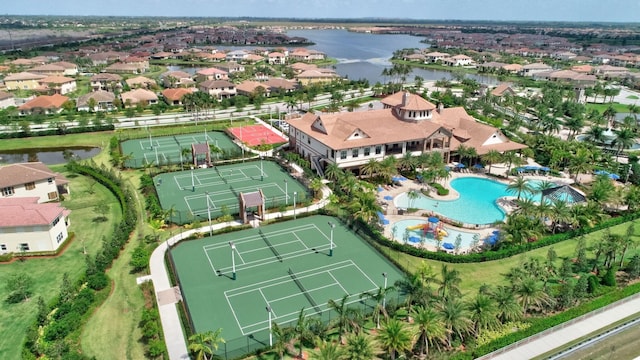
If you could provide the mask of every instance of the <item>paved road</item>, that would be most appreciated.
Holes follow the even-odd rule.
[[[560,347],[568,343],[588,335],[605,327],[630,316],[640,312],[640,293],[628,298],[621,300],[606,307],[595,311],[573,320],[555,327],[546,331],[479,358],[483,360],[488,359],[510,360],[513,359],[530,359],[544,354]]]

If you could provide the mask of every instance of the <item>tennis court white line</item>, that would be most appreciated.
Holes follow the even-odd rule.
[[[243,327],[241,326],[239,321],[235,313],[234,309],[229,300],[229,298],[226,298],[227,302],[234,318],[235,319],[238,326],[241,330],[241,333],[242,331],[244,336],[245,335],[243,331]]]
[[[264,236],[275,236],[292,233],[293,231],[297,231],[310,230],[314,228],[319,231],[319,230],[315,224],[306,224],[280,230],[277,230],[267,233],[262,232]],[[255,241],[262,240],[261,236],[258,234],[242,238],[239,240],[234,241],[236,244]],[[205,245],[203,246],[206,250],[222,248],[228,246],[225,244],[211,244],[209,245]]]
[[[348,294],[348,292],[335,277],[330,271],[328,273],[346,294]]]
[[[339,283],[334,283],[330,284],[315,288],[311,289],[307,289],[307,292],[310,293],[314,291],[320,290],[337,285],[341,286],[340,285]],[[303,295],[301,291],[298,293],[279,298],[273,299],[270,301],[275,302],[291,298],[297,296]],[[349,293],[345,291],[345,295]]]
[[[354,265],[374,286],[374,290],[378,289],[380,286],[373,281],[367,274],[360,269],[358,265],[354,263]]]
[[[244,251],[242,251],[243,254],[247,254],[255,252],[260,251],[267,249],[270,249],[270,247],[266,246],[264,247],[258,248],[254,248],[250,250]],[[273,247],[276,248],[281,245],[287,245],[292,243],[296,243],[299,241],[297,240],[292,240],[292,241],[275,244],[274,243]]]
[[[236,271],[242,270],[246,270],[277,262],[282,262],[274,256],[270,258],[263,258],[252,262],[248,262],[246,266],[236,266]],[[286,260],[293,259],[303,256],[316,255],[316,251],[310,251],[306,249],[305,249],[285,254],[281,254],[280,257],[282,260]],[[329,249],[329,245],[324,247],[320,247],[316,248],[317,252],[323,251]],[[230,267],[220,268],[221,272],[230,269]]]
[[[206,251],[205,250],[205,255],[206,255],[210,265],[212,269],[214,274],[217,275],[218,275],[218,274],[213,264],[211,259]]]
[[[266,298],[263,292],[262,293],[262,289],[258,289],[260,293],[260,294],[264,300],[266,305],[269,306],[269,302]],[[274,310],[272,309],[271,308],[271,312],[277,319],[277,316]]]
[[[237,249],[236,247],[235,252],[238,256],[242,262],[242,264],[246,264],[246,263],[242,257],[241,254]],[[236,267],[237,269],[237,266]]]
[[[290,275],[284,276],[260,282],[229,290],[224,292],[227,297],[231,297],[251,292],[258,288],[268,287],[266,285],[272,286],[279,285],[292,281]],[[341,262],[334,265],[328,265],[315,269],[307,271],[303,271],[302,273],[309,272],[309,271],[316,272],[320,272],[327,271],[323,269],[339,269],[356,265],[350,260],[346,260]],[[238,291],[247,288],[251,288],[251,290],[245,291]],[[288,279],[285,281],[278,281],[283,279]],[[301,277],[296,274],[296,275],[299,279]],[[267,284],[264,286],[259,286],[259,285]],[[233,293],[230,296],[229,293]]]
[[[296,237],[297,241],[298,242],[302,243],[302,244],[305,248],[306,249],[308,250],[309,248],[304,241],[301,240],[295,232],[292,234]]]

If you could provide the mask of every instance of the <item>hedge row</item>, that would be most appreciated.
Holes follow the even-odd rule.
[[[27,339],[23,346],[23,358],[37,359],[46,354],[49,348],[68,342],[64,339],[70,334],[77,333],[83,322],[83,318],[87,316],[88,310],[97,305],[98,299],[97,292],[105,288],[109,284],[105,271],[119,255],[121,250],[127,242],[137,223],[137,218],[136,208],[132,194],[124,185],[120,177],[104,168],[93,166],[82,165],[73,161],[67,164],[67,170],[80,174],[91,177],[103,185],[115,195],[121,206],[123,217],[120,223],[116,226],[110,238],[103,238],[103,246],[94,258],[87,257],[87,266],[85,274],[80,280],[72,297],[62,292],[54,302],[43,311],[50,314],[55,308],[54,317],[39,316],[31,327],[27,334]],[[84,359],[88,358],[66,345],[60,356],[67,359]],[[41,326],[44,330],[42,333],[38,330]],[[87,287],[82,286],[86,283]]]
[[[77,127],[72,128],[58,129],[59,128],[53,129],[41,130],[29,132],[19,131],[21,132],[8,132],[0,133],[0,139],[21,138],[31,137],[36,136],[45,136],[60,135],[93,132],[108,131],[116,129],[114,125],[100,125],[98,126]]]
[[[640,218],[640,212],[636,212],[609,219],[589,228],[581,228],[563,233],[551,235],[534,242],[500,248],[501,249],[461,255],[456,255],[443,252],[434,252],[415,247],[411,245],[405,244],[390,240],[383,235],[379,230],[372,228],[364,222],[358,220],[363,231],[382,245],[408,254],[414,256],[429,259],[452,263],[472,263],[490,261],[502,259],[527,252],[535,249],[551,245],[582,235],[590,233],[621,224]]]
[[[531,326],[525,329],[495,340],[489,343],[479,347],[474,350],[473,354],[469,354],[469,358],[476,358],[492,352],[531,336],[591,312],[604,307],[620,300],[640,292],[640,283],[636,283],[625,288],[610,292],[592,301],[584,303],[580,305],[553,316],[542,318],[536,318],[531,321]]]

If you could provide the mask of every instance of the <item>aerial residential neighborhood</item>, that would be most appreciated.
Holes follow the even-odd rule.
[[[590,0],[522,7],[502,0],[413,7],[382,2],[230,2],[222,6],[208,2],[84,2],[65,0],[55,4],[7,4],[7,15],[0,19],[0,328],[4,329],[0,350],[1,359],[427,359],[632,358],[640,355],[634,341],[640,333],[635,321],[640,303],[640,122],[640,45],[636,4],[624,1],[607,4]]]

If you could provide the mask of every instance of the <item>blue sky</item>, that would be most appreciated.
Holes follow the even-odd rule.
[[[320,18],[363,18],[368,17],[449,20],[509,20],[526,21],[530,20],[555,21],[640,22],[640,1],[636,0],[176,0],[4,0],[0,13],[12,15],[87,15],[162,16],[230,16]]]

